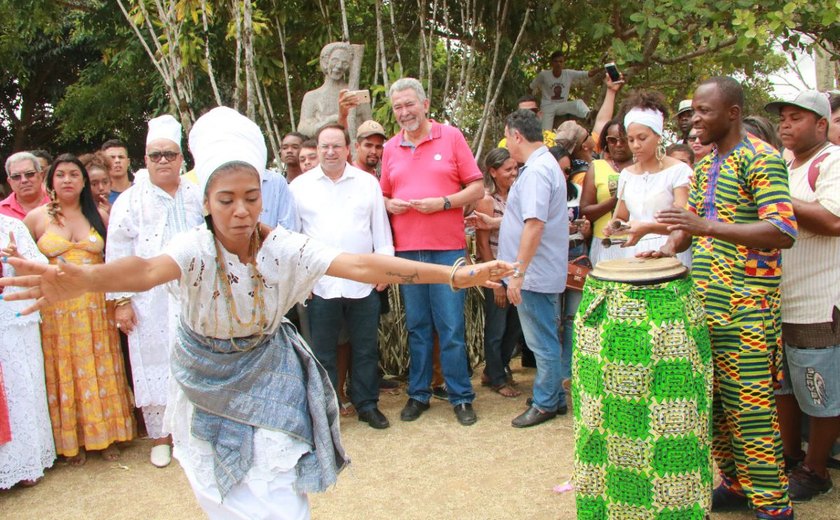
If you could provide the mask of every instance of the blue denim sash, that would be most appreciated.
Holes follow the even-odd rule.
[[[252,465],[255,427],[280,431],[309,444],[314,449],[300,458],[295,467],[297,477],[294,487],[298,493],[323,491],[336,482],[338,474],[349,462],[341,443],[336,395],[325,370],[316,360],[291,323],[284,321],[275,333],[269,336],[224,340],[200,336],[182,322],[179,331],[181,340],[172,351],[172,375],[195,407],[191,423],[191,435],[211,443],[214,454],[214,475],[222,497],[243,478]]]

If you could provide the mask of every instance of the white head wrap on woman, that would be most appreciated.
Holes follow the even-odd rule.
[[[204,192],[210,177],[220,166],[235,161],[241,161],[253,166],[262,179],[266,164],[267,152],[263,135],[259,127],[252,121],[235,110],[227,107],[216,107],[200,117],[193,126],[189,135],[189,147],[195,161],[195,169],[200,189]]]
[[[663,135],[664,123],[664,116],[659,110],[636,107],[630,110],[624,117],[624,126],[625,130],[629,128],[630,124],[635,123],[641,124],[649,128],[659,136]]]

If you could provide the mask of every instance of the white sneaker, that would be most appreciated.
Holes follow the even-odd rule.
[[[157,467],[162,468],[168,466],[171,462],[171,446],[167,444],[162,445],[157,445],[152,447],[150,457],[150,463]]]

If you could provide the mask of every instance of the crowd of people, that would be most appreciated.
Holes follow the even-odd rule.
[[[430,102],[419,80],[402,77],[387,93],[399,130],[394,136],[369,118],[348,133],[347,113],[355,104],[344,89],[337,95],[338,122],[283,136],[277,170],[268,167],[263,137],[255,123],[223,106],[201,116],[188,136],[195,169],[185,172],[181,125],[169,114],[149,120],[143,169],[132,171],[125,143],[110,139],[94,154],[50,156],[44,151],[16,152],[4,164],[11,192],[0,204],[0,245],[4,256],[0,329],[0,488],[35,485],[58,455],[79,466],[90,450],[116,461],[119,444],[143,430],[153,440],[149,462],[162,468],[178,457],[203,509],[212,517],[268,515],[283,518],[307,511],[306,492],[326,489],[349,460],[341,445],[337,415],[353,415],[377,430],[391,426],[378,404],[382,382],[377,335],[389,284],[398,284],[408,333],[407,399],[398,419],[416,422],[438,396],[449,400],[456,422],[467,427],[478,421],[465,337],[464,287],[484,284],[484,367],[479,381],[506,399],[523,395],[509,365],[519,350],[535,369],[532,393],[511,426],[534,427],[574,409],[576,498],[579,516],[607,519],[631,509],[641,517],[706,518],[710,511],[753,509],[757,518],[793,518],[792,502],[807,500],[832,489],[827,468],[840,430],[840,296],[836,261],[840,246],[840,96],[808,91],[766,105],[777,126],[761,115],[746,116],[742,88],[732,77],[708,78],[669,115],[669,102],[657,91],[635,91],[618,103],[624,80],[605,73],[605,96],[594,118],[584,103],[567,100],[571,84],[603,73],[564,70],[562,53],[530,85],[543,99],[526,94],[507,118],[501,146],[476,159],[460,129],[429,118]],[[704,335],[670,345],[661,367],[633,364],[652,354],[629,338],[618,352],[577,353],[587,326],[577,316],[586,291],[566,285],[570,262],[673,256],[691,271],[690,290],[699,294]],[[633,407],[640,400],[655,402],[664,385],[683,398],[684,408]],[[668,470],[677,459],[694,466],[678,480]],[[633,386],[633,396],[612,394],[615,384]],[[722,483],[712,490],[712,460]]]

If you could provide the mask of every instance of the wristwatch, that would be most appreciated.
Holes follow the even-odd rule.
[[[443,199],[444,201],[443,210],[449,210],[451,207],[451,203],[448,197],[444,196]]]
[[[521,271],[520,271],[519,267],[515,267],[513,272],[514,273],[510,276],[515,279],[524,277],[525,273]]]

